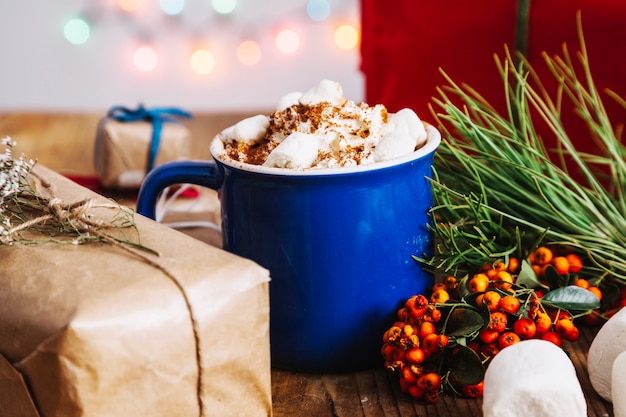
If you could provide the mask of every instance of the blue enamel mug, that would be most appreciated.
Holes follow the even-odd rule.
[[[383,365],[381,350],[383,333],[396,321],[397,311],[410,296],[427,291],[432,284],[432,276],[411,258],[413,254],[432,253],[432,235],[428,229],[428,211],[432,204],[432,192],[427,178],[432,176],[433,157],[441,139],[437,129],[427,124],[428,141],[412,154],[392,160],[364,166],[300,171],[259,166],[234,162],[212,152],[214,161],[184,161],[167,163],[154,169],[146,177],[139,192],[137,212],[154,219],[157,197],[166,186],[189,183],[217,190],[221,203],[223,249],[252,260],[270,270],[270,334],[272,367],[304,372],[339,372],[361,370]]]

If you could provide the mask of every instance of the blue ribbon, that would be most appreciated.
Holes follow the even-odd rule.
[[[133,110],[122,106],[115,106],[110,109],[107,116],[121,122],[147,121],[152,123],[152,130],[151,141],[147,161],[146,172],[151,171],[154,167],[155,160],[157,155],[160,143],[163,123],[170,122],[178,122],[175,117],[179,117],[189,119],[193,118],[191,114],[181,109],[172,107],[168,108],[157,108],[147,109],[142,104],[137,109]]]

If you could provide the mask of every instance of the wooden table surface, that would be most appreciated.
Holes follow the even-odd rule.
[[[306,416],[323,417],[364,417],[387,416],[391,417],[426,416],[460,416],[469,417],[482,415],[480,400],[444,396],[435,404],[426,404],[413,400],[399,389],[396,379],[385,371],[381,364],[380,368],[351,373],[319,375],[294,373],[276,369],[272,370],[272,388],[274,417]],[[10,136],[17,144],[17,151],[60,173],[72,176],[94,176],[93,159],[93,143],[100,115],[94,114],[76,114],[24,113],[0,113],[0,137]],[[575,366],[588,403],[588,416],[593,417],[613,416],[611,404],[602,400],[591,387],[586,369],[586,352],[597,329],[583,328],[578,343],[566,345]],[[209,158],[208,147],[209,140],[222,129],[253,113],[196,115],[192,121],[184,121],[191,131],[193,140],[192,158]],[[204,234],[193,236],[214,243],[215,237]]]

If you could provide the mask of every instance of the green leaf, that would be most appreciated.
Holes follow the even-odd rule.
[[[549,304],[556,307],[568,310],[584,311],[596,309],[600,307],[600,300],[591,292],[581,287],[573,285],[568,286],[555,289],[547,293],[542,297],[541,302]]]
[[[471,293],[470,292],[468,288],[468,282],[470,278],[469,275],[465,275],[459,280],[458,287],[459,295],[462,300],[466,296]]]
[[[567,285],[563,277],[556,270],[552,265],[548,265],[544,271],[544,279],[548,284],[550,288],[558,288]]]
[[[457,307],[452,310],[448,316],[445,333],[450,337],[466,337],[479,330],[483,327],[485,322],[483,316],[476,310],[468,306],[469,307]]]
[[[480,383],[484,379],[485,367],[476,353],[471,349],[460,344],[450,360],[450,372],[457,382],[462,385],[472,385]]]
[[[521,263],[520,270],[516,279],[516,284],[530,289],[541,287],[545,287],[539,280],[531,265],[525,258]]]

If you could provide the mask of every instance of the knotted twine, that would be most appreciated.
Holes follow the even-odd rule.
[[[121,122],[126,122],[147,121],[152,123],[152,131],[146,166],[146,173],[152,170],[154,166],[160,143],[163,124],[167,122],[177,122],[176,116],[188,119],[193,118],[191,114],[178,108],[171,107],[146,109],[143,105],[139,105],[138,109],[132,110],[122,106],[115,106],[110,109],[107,116]]]
[[[147,253],[158,254],[153,250],[133,242],[115,237],[106,231],[121,227],[113,222],[94,221],[89,213],[96,209],[109,209],[122,211],[131,210],[117,204],[100,202],[93,198],[86,198],[82,200],[70,203],[64,201],[56,196],[54,186],[44,178],[31,171],[29,175],[37,181],[30,181],[33,191],[32,199],[36,199],[41,208],[41,212],[38,216],[19,224],[8,230],[8,237],[41,225],[49,223],[67,225],[79,235],[87,234],[95,236],[102,241],[110,244],[130,254],[165,274],[177,288],[183,297],[190,319],[195,346],[195,357],[197,370],[196,393],[199,410],[199,417],[205,417],[205,406],[202,398],[203,386],[203,370],[201,360],[202,356],[201,351],[199,324],[184,286],[177,277],[162,265],[151,258]]]

